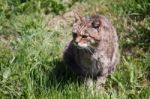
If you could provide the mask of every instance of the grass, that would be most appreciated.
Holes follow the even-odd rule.
[[[46,1],[38,0],[0,0],[0,60],[0,99],[8,99],[12,98],[16,99],[20,98],[27,99],[110,99],[149,99],[150,97],[150,28],[150,12],[149,10],[150,4],[149,0],[80,0],[73,0],[66,2],[66,3],[60,0],[44,0]],[[71,39],[71,18],[69,18],[65,21],[63,25],[59,23],[54,21],[54,23],[49,25],[49,21],[53,21],[56,18],[57,21],[62,20],[60,16],[75,9],[77,10],[83,15],[102,14],[108,17],[114,25],[116,27],[119,38],[119,42],[121,55],[121,61],[116,70],[108,79],[103,89],[97,93],[98,92],[92,92],[86,88],[84,84],[78,80],[77,76],[69,72],[70,71],[64,72],[62,71],[67,69],[62,61],[62,55],[64,48],[65,44]]]

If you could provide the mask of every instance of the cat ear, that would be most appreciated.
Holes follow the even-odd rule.
[[[92,27],[96,28],[96,29],[100,28],[102,23],[101,22],[100,17],[97,15],[96,15],[91,18],[92,20]]]
[[[99,20],[95,20],[92,22],[92,26],[95,28],[99,28],[101,25],[101,21]]]
[[[77,12],[73,11],[75,20],[76,22],[78,21],[82,22],[80,21],[83,21],[83,19]]]
[[[105,17],[101,16],[95,16],[91,19],[93,19],[92,26],[95,28],[99,29],[103,27],[105,28],[109,28],[109,23],[107,19]]]

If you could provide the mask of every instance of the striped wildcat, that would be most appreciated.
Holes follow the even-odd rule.
[[[100,85],[105,82],[105,78],[114,70],[116,66],[119,62],[119,56],[118,39],[117,34],[115,29],[105,16],[97,15],[92,16],[88,18],[86,17],[81,17],[78,13],[74,13],[75,19],[72,29],[72,39],[66,47],[65,51],[64,52],[64,61],[70,69],[72,71],[76,73],[81,76],[86,77],[84,78],[89,78],[92,80],[96,80],[96,84],[97,86]]]

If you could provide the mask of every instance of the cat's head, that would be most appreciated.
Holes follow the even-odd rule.
[[[73,24],[72,34],[73,36],[73,41],[75,45],[81,48],[85,48],[90,47],[94,48],[97,47],[100,40],[100,37],[99,28],[101,24],[99,20],[99,17],[97,16],[95,16],[95,18],[90,17],[92,18],[80,17],[82,16],[78,15],[78,13],[74,13],[75,18],[75,22]]]

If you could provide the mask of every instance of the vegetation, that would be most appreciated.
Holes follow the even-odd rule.
[[[26,99],[111,99],[150,99],[150,9],[150,0],[0,0],[0,69],[0,99],[7,99],[11,98],[17,99],[21,98]],[[116,28],[119,38],[120,49],[121,55],[121,61],[116,70],[108,79],[103,89],[98,92],[89,90],[85,87],[83,83],[79,81],[75,74],[68,72],[62,72],[67,69],[62,61],[62,56],[65,45],[71,38],[71,22],[67,20],[64,22],[70,24],[64,25],[56,24],[56,21],[53,22],[53,19],[61,20],[61,16],[73,10],[76,10],[83,15],[103,14],[109,18]],[[49,21],[52,21],[54,24],[49,25]]]

